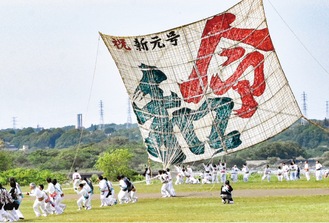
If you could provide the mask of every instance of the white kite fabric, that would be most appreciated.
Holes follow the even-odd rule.
[[[161,32],[152,34],[126,37],[100,34],[117,66],[130,98],[147,151],[151,159],[163,163],[164,168],[174,164],[185,163],[208,159],[245,149],[276,135],[286,129],[303,116],[281,67],[268,31],[262,0],[244,0],[224,12],[200,21]]]

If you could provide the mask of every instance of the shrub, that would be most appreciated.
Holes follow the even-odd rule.
[[[56,178],[58,182],[62,183],[67,181],[68,179],[66,174],[55,172],[53,172],[49,170],[29,169],[25,168],[17,168],[15,169],[8,170],[0,173],[0,183],[4,184],[5,186],[8,182],[10,177],[14,177],[21,186],[25,186],[31,184],[29,183],[33,182],[37,184],[45,183],[47,177],[54,178]]]

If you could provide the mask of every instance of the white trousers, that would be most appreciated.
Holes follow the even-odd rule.
[[[129,201],[128,195],[128,191],[126,191],[120,190],[118,194],[118,202],[121,204]]]
[[[43,215],[47,215],[46,212],[45,204],[44,200],[40,201],[37,198],[34,202],[33,207],[34,212],[37,217],[41,216],[41,214],[42,213]],[[41,211],[41,212],[40,214],[40,209]]]

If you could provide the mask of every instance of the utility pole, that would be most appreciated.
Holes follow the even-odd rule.
[[[100,121],[98,129],[104,131],[104,116],[103,103],[101,99],[100,102]]]
[[[17,119],[16,121],[17,117],[12,117],[13,126],[13,130],[17,130],[16,129]]]

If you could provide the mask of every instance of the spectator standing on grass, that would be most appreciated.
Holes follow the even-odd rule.
[[[322,165],[317,159],[315,167],[315,176],[317,181],[322,180]]]
[[[277,173],[277,177],[279,182],[282,182],[283,180],[283,171],[281,166],[278,166]]]
[[[248,182],[249,178],[249,167],[248,169],[247,164],[244,164],[242,169],[243,175],[243,180],[244,182]]]
[[[78,190],[77,189],[80,183],[81,177],[81,175],[79,174],[77,169],[74,170],[76,171],[72,174],[73,188],[74,190]]]
[[[222,162],[222,164],[221,162],[219,166],[220,176],[221,182],[223,185],[226,181],[226,176],[227,172],[226,167],[226,163]]]
[[[235,165],[234,165],[231,170],[231,179],[234,183],[238,181],[238,174],[239,170],[237,166]]]
[[[300,168],[298,164],[296,164],[297,169],[296,176],[296,180],[299,180],[300,178]],[[300,163],[301,163],[301,162],[300,161]]]
[[[219,183],[218,176],[219,166],[215,164],[213,164],[210,166],[212,178],[212,183]]]
[[[290,169],[288,165],[287,166],[285,162],[283,162],[282,166],[283,174],[283,178],[287,181],[291,180],[289,178],[289,173]]]
[[[298,168],[297,164],[293,161],[291,161],[290,166],[290,180],[297,180],[297,170]]]
[[[151,172],[152,174],[151,169],[149,166],[145,166],[145,170],[144,173],[146,185],[150,185],[151,183]]]
[[[308,161],[306,160],[304,163],[304,173],[307,181],[311,180],[310,179],[310,174]]]

